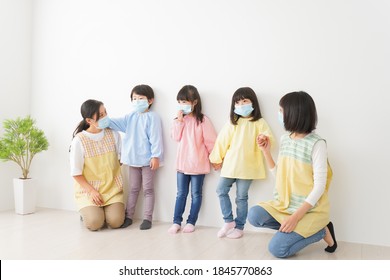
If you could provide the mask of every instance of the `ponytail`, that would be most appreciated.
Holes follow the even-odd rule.
[[[73,138],[79,133],[89,128],[89,124],[87,123],[85,119],[83,119],[79,124],[75,130],[74,130],[73,134]]]

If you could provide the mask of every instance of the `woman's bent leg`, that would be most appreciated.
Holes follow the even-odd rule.
[[[325,235],[325,228],[315,234],[309,237],[305,238],[297,233],[293,232],[288,233],[280,232],[278,231],[271,240],[269,244],[269,250],[275,257],[282,258],[286,258],[294,255],[301,250],[311,244],[320,241]]]
[[[79,211],[82,217],[84,225],[90,230],[92,231],[96,231],[100,229],[104,226],[105,218],[104,212],[102,208],[97,206],[88,206],[83,208]]]
[[[114,229],[121,227],[123,223],[125,218],[125,215],[124,204],[119,202],[118,203],[114,203],[106,206],[103,208],[105,213],[106,221],[109,227],[113,228]]]
[[[249,223],[256,227],[262,227],[277,230],[280,228],[280,223],[276,220],[262,207],[258,205],[251,207],[248,213],[248,219]]]

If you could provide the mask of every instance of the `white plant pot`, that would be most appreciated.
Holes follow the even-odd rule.
[[[22,215],[34,213],[36,205],[36,179],[20,179],[14,178],[13,182],[14,184],[15,213],[19,214],[23,214]]]

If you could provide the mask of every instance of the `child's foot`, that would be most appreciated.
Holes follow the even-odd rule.
[[[237,239],[242,237],[243,235],[243,230],[241,230],[236,228],[225,236],[228,238],[233,239]]]
[[[151,228],[152,226],[152,222],[148,220],[143,220],[143,221],[140,226],[140,229],[143,230],[147,230]]]
[[[195,231],[195,226],[189,223],[187,223],[183,229],[183,233],[191,233]]]
[[[122,224],[120,228],[126,228],[131,225],[133,221],[131,220],[133,219],[131,219],[127,217],[126,217],[123,224]]]
[[[174,224],[169,228],[168,232],[171,234],[175,234],[178,233],[179,229],[180,231],[181,226],[178,224]]]
[[[217,236],[220,238],[226,236],[231,231],[235,228],[236,224],[235,221],[231,221],[233,222],[225,223],[224,226],[218,231]]]
[[[333,245],[331,246],[327,246],[324,250],[327,252],[331,253],[335,252],[335,251],[337,248],[337,242],[335,237],[334,228],[332,222],[328,222],[330,223],[327,226],[327,227],[333,240]]]

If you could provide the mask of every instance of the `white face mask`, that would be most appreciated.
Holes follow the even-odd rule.
[[[280,124],[284,127],[284,122],[283,113],[280,111],[278,111],[278,120]]]
[[[192,106],[189,104],[178,104],[177,108],[179,111],[183,111],[183,114],[186,115],[191,113],[192,111]]]
[[[149,106],[148,100],[143,99],[141,100],[134,100],[132,101],[132,105],[135,111],[139,112],[140,113],[144,112]]]
[[[252,106],[252,103],[248,103],[250,104],[239,105],[235,105],[234,113],[243,117],[247,117],[251,114],[254,109]]]
[[[108,127],[109,127],[110,123],[110,118],[107,116],[104,117],[98,120],[98,128],[100,129],[104,129]]]

